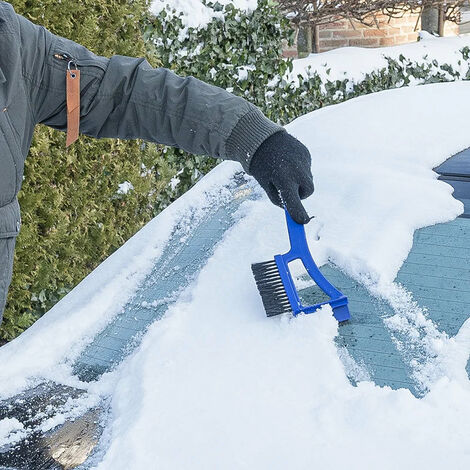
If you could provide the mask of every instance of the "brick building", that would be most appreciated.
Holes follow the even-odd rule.
[[[381,15],[377,15],[378,26],[370,27],[364,25],[356,21],[343,19],[330,24],[322,25],[319,28],[319,44],[320,48],[319,52],[324,52],[335,48],[351,46],[364,47],[378,47],[389,46],[413,42],[417,41],[418,33],[421,28],[419,13],[407,13],[401,18],[391,18]],[[459,34],[459,25],[449,22],[445,22],[445,36],[450,36]],[[285,49],[284,55],[290,57],[294,57],[298,56],[298,49],[302,51],[301,47],[297,48],[297,43],[294,47]],[[300,36],[299,42],[311,41],[312,39]],[[305,29],[303,33],[305,36]]]

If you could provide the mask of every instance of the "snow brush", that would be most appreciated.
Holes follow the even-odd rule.
[[[326,279],[318,268],[312,257],[308,247],[304,226],[295,222],[285,208],[290,245],[290,251],[282,255],[276,255],[272,261],[252,264],[252,271],[268,317],[286,313],[291,313],[295,316],[302,313],[307,314],[313,313],[324,305],[328,304],[332,306],[334,316],[338,322],[343,322],[350,318],[347,298]],[[317,285],[331,300],[307,306],[302,305],[287,263],[300,259],[308,273]]]

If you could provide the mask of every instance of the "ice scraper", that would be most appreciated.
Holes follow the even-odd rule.
[[[302,313],[309,314],[314,312],[324,305],[328,304],[332,307],[334,316],[339,323],[348,320],[350,316],[347,297],[329,282],[320,271],[313,259],[308,247],[304,225],[296,223],[289,214],[287,210],[285,212],[290,243],[290,250],[285,254],[276,256],[270,261],[252,264],[252,271],[268,317],[290,312],[295,316]],[[321,290],[328,296],[330,300],[310,305],[303,305],[297,291],[288,264],[300,258],[307,272]]]

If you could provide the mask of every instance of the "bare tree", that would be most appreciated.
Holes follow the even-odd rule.
[[[401,17],[409,11],[419,13],[419,19],[423,12],[430,9],[436,9],[439,13],[439,34],[443,35],[443,26],[445,21],[460,22],[460,8],[469,0],[278,0],[280,7],[297,27],[308,26],[313,27],[316,46],[314,50],[318,50],[318,29],[320,25],[329,24],[342,19],[354,20],[366,25],[379,27],[378,15],[382,14],[389,18]]]
[[[419,13],[419,19],[423,19],[422,28],[432,32],[438,33],[440,36],[444,36],[444,25],[446,21],[460,23],[461,17],[461,8],[468,4],[468,0],[406,0],[400,4],[392,6],[387,6],[381,9],[383,13],[390,17],[400,17],[405,13],[410,11]],[[427,14],[435,17],[436,26],[425,25],[424,16]]]

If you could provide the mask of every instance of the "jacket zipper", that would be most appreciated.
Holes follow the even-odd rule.
[[[98,68],[102,70],[102,71],[106,71],[105,67],[95,61],[91,59],[80,60],[73,57],[69,54],[64,52],[57,52],[52,55],[56,60],[67,61],[69,70],[73,66],[78,69],[79,66],[90,66]]]
[[[66,53],[54,53],[54,58],[58,59],[59,60],[65,60],[74,61],[74,60],[71,56]]]
[[[77,62],[76,59],[75,59],[66,53],[54,53],[54,58],[60,60],[69,62],[67,64],[68,69],[70,70],[73,64],[76,67],[74,68],[78,68]]]

